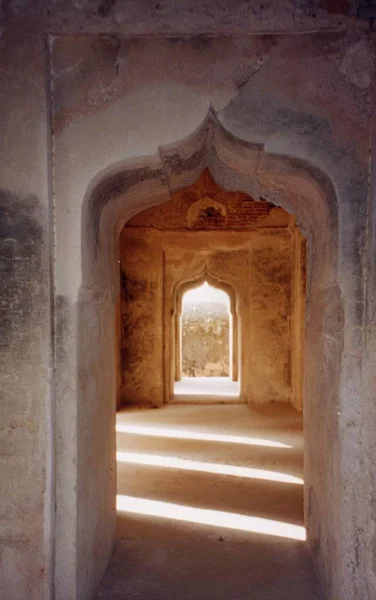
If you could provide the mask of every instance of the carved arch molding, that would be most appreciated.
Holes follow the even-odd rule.
[[[338,204],[334,187],[330,179],[321,169],[303,159],[267,152],[262,144],[254,143],[236,138],[224,128],[212,110],[197,130],[186,138],[170,145],[160,147],[158,156],[124,162],[112,166],[99,174],[87,189],[83,210],[84,244],[84,261],[96,262],[110,232],[119,234],[125,223],[134,215],[151,206],[171,200],[172,194],[195,183],[205,169],[209,170],[216,184],[228,191],[239,191],[249,195],[256,200],[266,200],[276,206],[281,206],[296,217],[298,226],[309,241],[315,232],[315,243],[320,246],[324,254],[334,257],[325,276],[328,282],[334,280],[337,261]],[[217,219],[225,218],[218,206]],[[195,212],[198,206],[193,211],[191,217],[193,221],[197,216]]]

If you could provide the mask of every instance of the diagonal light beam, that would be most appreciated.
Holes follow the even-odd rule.
[[[228,512],[208,509],[202,509],[188,506],[124,495],[117,495],[117,510],[121,512],[160,517],[174,520],[207,525],[267,535],[302,541],[306,540],[306,533],[304,527],[268,519]]]
[[[152,454],[125,452],[120,451],[116,454],[118,463],[119,462],[177,469],[199,472],[240,477],[300,485],[304,483],[302,479],[288,474],[268,470],[216,463],[189,460],[166,456]]]
[[[120,424],[119,422],[116,426],[116,431],[122,433],[128,433],[134,435],[139,435],[157,437],[180,439],[206,441],[213,442],[237,444],[256,446],[291,449],[292,446],[273,440],[223,434],[215,434],[174,429],[154,427]]]

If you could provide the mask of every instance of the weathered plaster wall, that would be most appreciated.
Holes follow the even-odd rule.
[[[163,355],[163,258],[160,235],[150,231],[148,235],[121,235],[120,244],[121,344],[121,363],[122,369],[121,398],[123,403],[136,403],[150,405],[163,403],[164,386]]]
[[[292,397],[291,364],[292,341],[290,333],[291,319],[292,268],[291,243],[291,233],[287,235],[254,236],[250,243],[249,309],[250,379],[251,390],[250,397],[253,402],[262,403],[266,402],[291,401]]]
[[[2,429],[4,481],[1,533],[1,576],[6,598],[50,597],[51,539],[56,538],[56,599],[90,599],[110,554],[113,537],[114,460],[113,417],[116,385],[111,354],[116,334],[112,316],[116,302],[114,259],[116,253],[109,240],[118,235],[125,220],[149,204],[168,200],[170,190],[197,180],[195,168],[207,162],[223,186],[264,196],[296,212],[309,237],[305,353],[305,425],[308,534],[331,599],[372,600],[376,592],[374,553],[374,375],[374,183],[368,194],[370,114],[375,113],[372,94],[374,34],[367,19],[376,16],[372,3],[316,1],[218,2],[214,10],[211,0],[176,2],[83,1],[13,0],[1,3],[1,63],[2,184],[8,214],[25,216],[34,234],[24,237],[17,225],[17,252],[10,254],[6,241],[6,291],[4,309],[13,319],[5,319],[2,384],[5,401],[1,403],[5,421],[14,425]],[[48,442],[53,425],[48,380],[51,359],[49,337],[47,222],[56,226],[55,268],[56,284],[56,530],[51,532],[53,462]],[[215,140],[209,143],[205,128],[179,149],[165,147],[189,135],[201,126],[210,104],[228,134],[225,142],[216,129]],[[52,165],[55,217],[46,218],[48,191],[47,154]],[[25,414],[39,424],[35,431],[20,435]],[[51,91],[55,111],[46,110],[45,90]],[[236,137],[242,150],[231,152]]]
[[[361,450],[363,458],[362,483],[363,489],[369,491],[362,515],[362,522],[358,524],[368,530],[366,541],[360,536],[357,537],[357,547],[361,553],[359,564],[359,570],[363,573],[365,596],[371,598],[376,592],[376,511],[375,507],[376,473],[374,467],[374,460],[376,449],[376,429],[374,425],[376,421],[376,404],[375,400],[376,372],[376,273],[375,265],[376,247],[376,111],[374,111],[371,126],[370,188],[369,193],[369,209],[367,259],[366,308],[366,316],[363,340],[365,358],[363,366],[363,370],[365,397],[362,411],[360,416],[362,424],[362,446]],[[372,91],[374,100],[374,106],[376,106],[376,83],[374,78]]]
[[[247,194],[239,192],[229,192],[220,187],[214,180],[208,168],[199,173],[196,181],[188,187],[175,192],[169,201],[157,206],[144,210],[130,219],[126,224],[126,228],[152,228],[165,231],[211,231],[215,230],[242,231],[270,228],[287,227],[292,223],[292,218],[286,211],[273,205],[261,197],[256,200]]]
[[[53,316],[50,294],[50,222],[48,188],[48,116],[45,92],[45,49],[42,37],[26,33],[18,23],[3,33],[0,44],[0,129],[1,133],[0,156],[0,356],[1,381],[0,388],[0,477],[1,485],[0,520],[0,597],[15,600],[49,598],[53,573],[53,426],[53,396],[51,381],[53,374],[51,333]]]
[[[324,0],[269,0],[267,4],[256,0],[245,5],[242,0],[234,0],[229,7],[227,0],[219,0],[214,11],[211,0],[184,0],[177,12],[174,0],[166,0],[162,3],[156,3],[145,0],[130,4],[127,0],[55,0],[52,11],[50,0],[38,0],[38,2],[13,0],[4,4],[3,11],[4,15],[27,16],[30,21],[38,24],[41,30],[54,32],[75,34],[84,32],[88,33],[133,34],[203,34],[215,32],[226,34],[264,32],[296,32],[318,30],[332,30],[350,27],[351,21],[348,17],[359,17],[365,23],[375,17],[375,9],[372,3],[367,0],[346,0],[342,1]]]
[[[303,410],[304,368],[304,332],[306,293],[307,263],[307,249],[306,242],[298,228],[294,227],[292,231],[291,240],[291,264],[292,268],[291,279],[291,315],[290,324],[291,346],[291,370],[292,392],[291,401],[294,407],[299,411]]]

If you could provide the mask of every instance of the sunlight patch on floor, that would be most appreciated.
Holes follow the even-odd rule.
[[[118,451],[116,461],[126,463],[177,469],[223,475],[285,483],[303,485],[303,479],[284,473],[254,468],[223,464],[183,459],[173,457],[142,453],[124,452]]]
[[[233,381],[228,377],[184,377],[179,381],[174,381],[174,395],[177,399],[181,396],[200,396],[204,397],[207,396],[239,398],[240,390],[239,382]]]
[[[244,436],[239,436],[223,434],[215,434],[182,430],[169,428],[128,425],[121,423],[117,423],[116,427],[116,431],[120,433],[128,433],[134,435],[152,436],[159,437],[179,439],[195,440],[224,443],[239,444],[255,446],[260,446],[278,448],[291,449],[292,446],[273,440],[263,439]]]
[[[152,516],[174,520],[219,527],[236,530],[267,535],[302,541],[306,541],[306,532],[304,527],[283,522],[262,518],[217,510],[205,509],[171,503],[124,495],[117,495],[117,510],[121,512]]]

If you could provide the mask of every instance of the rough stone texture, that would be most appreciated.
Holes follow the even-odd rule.
[[[54,0],[53,7],[48,0],[39,0],[37,2],[13,0],[4,4],[3,13],[7,18],[24,16],[31,25],[37,22],[40,27],[53,33],[76,34],[86,32],[91,34],[98,33],[149,35],[183,34],[196,35],[211,33],[239,33],[279,31],[304,31],[348,28],[356,22],[345,17],[359,17],[365,25],[371,24],[376,12],[376,8],[370,0],[290,0],[255,0],[245,3],[241,0],[231,1],[231,6],[224,0],[219,1],[214,8],[211,0],[189,0],[181,3],[178,10],[173,0],[166,0],[159,2],[148,0],[64,0]]]
[[[1,179],[0,202],[0,357],[1,373],[0,396],[0,470],[1,492],[0,519],[0,597],[15,600],[49,598],[53,572],[53,438],[54,416],[53,412],[51,332],[51,308],[49,282],[50,269],[49,258],[48,154],[47,139],[48,117],[46,109],[44,70],[44,45],[41,36],[30,35],[17,28],[7,31],[1,40],[0,65],[0,118],[1,142],[0,149]],[[23,42],[18,44],[21,35]]]
[[[267,401],[292,401],[291,363],[292,339],[290,334],[291,318],[291,303],[292,283],[291,274],[293,267],[291,253],[291,236],[261,236],[252,238],[250,250],[249,307],[250,380],[251,384],[250,399],[255,402],[260,403]],[[302,320],[299,327],[303,326]]]
[[[205,169],[197,181],[189,187],[175,193],[170,201],[144,211],[133,217],[126,223],[125,227],[151,227],[164,230],[180,230],[184,231],[188,229],[199,230],[246,230],[259,227],[285,227],[291,223],[291,217],[282,209],[276,207],[265,200],[257,201],[247,194],[236,192],[231,193],[219,187],[215,182],[209,170]]]
[[[21,428],[2,429],[2,455],[14,457],[3,462],[5,487],[1,527],[1,579],[7,598],[87,599],[92,596],[107,563],[114,536],[114,414],[116,390],[115,365],[116,332],[114,318],[118,290],[116,237],[127,219],[148,206],[168,201],[171,191],[193,184],[206,166],[223,188],[261,197],[294,213],[308,240],[308,261],[304,391],[306,508],[309,541],[329,597],[336,600],[373,600],[376,592],[375,541],[374,416],[374,176],[369,181],[370,117],[374,113],[374,37],[369,24],[375,13],[370,3],[316,1],[248,2],[179,2],[130,2],[11,0],[1,3],[1,73],[2,179],[8,224],[16,214],[31,227],[26,242],[19,226],[14,255],[5,241],[5,271],[12,274],[3,310],[14,312],[5,339],[2,410],[8,423],[25,423],[25,414],[39,424],[35,432],[20,435]],[[56,422],[53,415],[49,379],[51,372],[51,310],[48,286],[49,238],[55,224],[54,269],[56,288],[55,370]],[[54,218],[48,214],[48,192],[55,207]],[[54,488],[56,492],[56,529],[53,520]],[[56,540],[55,576],[52,540]],[[19,436],[9,452],[9,443]]]
[[[291,318],[290,322],[291,344],[291,379],[293,383],[291,402],[296,409],[301,411],[303,409],[304,367],[304,332],[306,293],[307,265],[307,246],[306,241],[296,226],[292,232],[291,247],[291,261],[292,265],[291,284]]]
[[[374,111],[371,126],[371,144],[370,177],[367,258],[366,303],[366,316],[364,334],[364,360],[362,364],[362,375],[364,379],[364,390],[365,396],[361,415],[362,439],[361,451],[363,459],[362,483],[363,489],[369,490],[369,496],[364,505],[362,525],[367,528],[368,534],[366,540],[363,540],[360,535],[357,539],[357,547],[363,551],[359,563],[359,569],[364,579],[364,589],[359,588],[365,596],[370,598],[375,594],[376,586],[376,516],[375,503],[376,475],[373,467],[376,448],[376,433],[374,425],[376,418],[375,387],[376,383],[376,277],[375,263],[376,241],[376,114]],[[376,106],[376,88],[374,79],[373,90],[374,106]]]
[[[149,405],[154,403],[158,404],[164,393],[163,345],[163,328],[162,324],[163,306],[163,289],[162,264],[163,258],[160,238],[152,232],[150,236],[121,236],[120,248],[121,280],[121,352],[122,383],[121,396],[123,402],[139,403]]]

